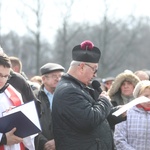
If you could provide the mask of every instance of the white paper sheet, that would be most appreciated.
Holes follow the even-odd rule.
[[[144,96],[140,96],[142,97],[139,97],[124,105],[119,109],[112,114],[113,115],[118,116],[125,112],[129,109],[136,105],[141,103],[150,101],[150,99]]]

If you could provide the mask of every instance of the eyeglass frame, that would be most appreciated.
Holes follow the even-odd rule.
[[[49,79],[58,79],[62,77],[60,76],[55,75],[51,75],[49,76],[50,75],[45,75],[46,78]]]
[[[93,67],[90,65],[86,63],[84,64],[89,67],[93,70],[94,74],[96,74],[98,70],[99,69],[97,69],[94,67]]]

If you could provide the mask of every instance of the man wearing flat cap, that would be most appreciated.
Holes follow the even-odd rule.
[[[53,95],[56,87],[65,69],[61,65],[54,63],[47,63],[40,68],[40,70],[42,77],[42,83],[43,83],[39,91],[35,91],[35,94],[37,97],[41,102],[41,110],[42,112],[40,120],[42,131],[35,139],[35,146],[36,150],[55,150],[55,145],[52,128],[52,116],[51,118],[52,107]]]
[[[102,93],[97,101],[90,95],[90,91],[95,90],[91,88],[90,89],[89,85],[93,79],[97,76],[97,72],[99,60],[101,55],[99,48],[95,47],[91,41],[84,41],[79,45],[75,46],[72,51],[72,61],[70,65],[69,69],[66,74],[63,75],[56,88],[53,99],[53,107],[52,111],[53,129],[56,149],[59,150],[113,150],[113,140],[112,133],[106,118],[109,114],[111,109],[111,105],[108,98]]]

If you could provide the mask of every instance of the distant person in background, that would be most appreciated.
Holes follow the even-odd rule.
[[[11,66],[12,70],[15,72],[20,73],[27,81],[28,79],[28,78],[22,70],[22,64],[21,60],[17,57],[13,56],[11,56],[9,57],[12,65]]]
[[[11,67],[15,73],[16,72],[21,73],[22,71],[22,63],[19,58],[12,56],[9,57],[11,61]]]
[[[102,79],[103,89],[103,90],[107,92],[110,88],[115,78],[113,77],[109,77]]]
[[[35,76],[33,76],[30,80],[31,82],[35,82],[39,84],[41,87],[42,83],[42,77],[37,75]]]
[[[42,77],[42,85],[41,90],[40,92],[47,96],[49,103],[50,109],[52,110],[53,95],[56,87],[59,81],[60,80],[63,73],[65,69],[64,68],[64,67],[58,64],[54,63],[48,63],[44,65],[40,68],[40,70]]]
[[[145,102],[147,103],[142,103],[135,106],[134,106],[128,110],[127,111],[127,120],[118,124],[115,126],[114,139],[117,150],[149,150],[150,148],[150,102]],[[138,98],[139,97],[144,96],[150,99],[150,82],[149,80],[139,81],[135,88],[133,92],[134,98]]]
[[[31,80],[27,82],[31,82],[28,84],[30,84],[32,89],[35,90],[41,89],[40,88],[42,84],[42,77],[37,75],[35,76],[34,76],[30,79]]]
[[[142,70],[136,70],[138,71],[134,72],[135,75],[139,77],[140,80],[149,80],[149,77],[148,73]]]
[[[132,72],[128,70],[126,71],[125,71],[117,75],[110,89],[109,88],[108,94],[111,100],[111,102],[113,105],[114,106],[122,105],[126,104],[134,99],[133,95],[133,91],[137,83],[140,81],[138,77]]]
[[[9,57],[11,61],[12,67],[11,67],[14,72],[21,74],[31,87],[32,90],[35,90],[40,88],[40,85],[36,83],[30,81],[23,71],[22,70],[22,64],[21,60],[17,57],[12,56],[10,57]]]
[[[42,112],[40,120],[42,131],[35,139],[35,146],[36,150],[55,150],[55,143],[53,135],[52,121],[52,117],[51,115],[52,109],[53,95],[56,87],[64,71],[64,67],[61,66],[61,65],[54,63],[47,63],[40,68],[40,70],[42,77],[42,84],[39,90],[35,90],[35,94],[40,101],[41,103],[41,108]]]

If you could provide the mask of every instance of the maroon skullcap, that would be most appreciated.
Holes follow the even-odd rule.
[[[87,40],[85,41],[84,41],[79,45],[75,46],[72,51],[72,56],[73,60],[77,61],[88,62],[94,63],[98,63],[101,55],[101,53],[100,49],[99,49],[96,47],[94,45],[91,41]]]

